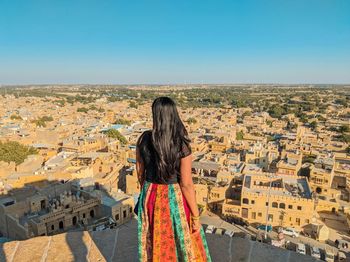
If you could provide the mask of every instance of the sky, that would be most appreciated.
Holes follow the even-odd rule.
[[[0,0],[0,84],[179,84],[202,83],[313,83],[335,84],[350,83],[350,0],[344,0],[143,0]]]

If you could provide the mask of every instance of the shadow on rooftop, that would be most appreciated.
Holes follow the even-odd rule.
[[[137,248],[138,243],[137,238],[137,220],[134,218],[128,222],[115,228],[98,231],[82,231],[82,228],[74,228],[66,233],[33,238],[29,240],[20,242],[14,241],[0,245],[0,261],[22,262],[25,257],[25,261],[85,261],[134,262],[138,261]],[[313,258],[289,251],[239,237],[220,236],[215,234],[208,234],[207,239],[212,261],[228,262],[233,261],[251,261],[255,262],[275,261],[279,262],[292,261],[316,261]],[[0,212],[2,207],[1,200],[10,197],[15,197],[14,190],[5,195],[0,196]],[[26,196],[30,195],[30,183],[25,191],[22,189],[15,192],[27,192]],[[33,188],[34,196],[37,189]],[[15,239],[11,240],[21,240],[21,238]]]
[[[61,248],[61,255],[68,252],[71,258],[67,257],[65,261],[90,261],[115,261],[117,250],[128,250],[130,243],[137,243],[137,221],[135,219],[127,224],[122,224],[117,227],[117,223],[113,223],[102,209],[102,205],[99,205],[94,211],[94,216],[89,215],[90,207],[80,211],[78,206],[74,213],[69,213],[65,217],[45,223],[47,233],[39,235],[49,237],[41,250],[37,250],[37,252],[42,252],[41,260],[44,258],[50,261],[50,253],[51,237],[60,234],[60,241],[64,236],[65,242]],[[72,186],[76,180],[66,181],[53,181],[43,180],[25,184],[24,187],[12,189],[5,194],[0,195],[0,223],[4,225],[0,227],[0,261],[22,261],[17,256],[17,248],[14,249],[12,254],[6,253],[3,248],[7,244],[1,242],[8,242],[28,239],[31,235],[27,235],[22,232],[17,234],[16,230],[10,230],[9,220],[18,220],[21,227],[32,222],[27,218],[23,217],[31,216],[33,217],[47,213],[51,207],[59,197],[64,192],[69,199],[67,191],[80,192],[80,196],[85,196],[84,193],[88,189],[77,186]],[[40,211],[31,209],[33,197],[37,197],[44,196],[48,199],[42,203]],[[98,189],[94,192],[99,192],[98,196],[112,197],[102,185],[94,185],[89,188]],[[96,231],[96,225],[102,225],[105,230],[101,231]],[[99,260],[87,259],[92,256],[98,256]],[[118,252],[118,257],[123,257],[123,252]],[[118,231],[120,227],[127,229],[122,232]],[[67,205],[62,202],[60,201],[60,206]],[[38,232],[31,236],[39,236]],[[55,231],[49,230],[55,227]],[[95,223],[95,227],[90,225]],[[37,203],[41,204],[40,199]],[[27,232],[33,232],[31,229]],[[117,241],[121,239],[124,241]]]

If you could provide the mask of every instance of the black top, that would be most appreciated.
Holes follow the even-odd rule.
[[[160,180],[157,175],[157,167],[156,163],[155,154],[152,143],[152,130],[148,130],[143,132],[138,141],[137,147],[138,147],[140,154],[144,164],[144,172],[145,180],[152,183],[161,184],[172,184],[179,183],[180,179],[180,159],[187,156],[191,154],[191,150],[190,146],[186,146],[184,142],[181,152],[179,152],[179,158],[176,164],[176,170],[179,172],[175,172],[166,182]]]

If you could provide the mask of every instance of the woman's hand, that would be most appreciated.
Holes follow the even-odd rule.
[[[191,221],[192,225],[191,224],[192,228],[192,233],[199,233],[199,232],[201,228],[201,224],[199,220],[200,219],[195,219],[197,220],[193,220]]]

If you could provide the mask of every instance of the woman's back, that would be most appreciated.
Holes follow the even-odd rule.
[[[187,262],[191,261],[202,262],[211,261],[203,229],[199,221],[199,212],[196,200],[191,171],[192,159],[187,132],[178,114],[175,104],[170,98],[162,97],[156,99],[152,105],[153,129],[145,132],[141,135],[137,143],[136,154],[136,165],[139,181],[142,186],[137,209],[138,221],[139,261],[162,261],[167,262],[176,261]]]
[[[170,184],[179,183],[181,178],[180,175],[180,159],[187,156],[191,154],[191,150],[190,146],[183,143],[181,149],[179,147],[179,156],[177,160],[176,160],[174,173],[170,174],[172,175],[164,181],[158,174],[158,170],[156,160],[157,162],[156,153],[154,147],[152,143],[152,130],[144,131],[140,137],[137,145],[139,149],[140,155],[143,161],[144,165],[144,172],[145,180],[149,182],[160,184]]]

